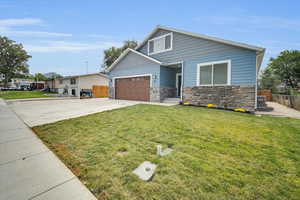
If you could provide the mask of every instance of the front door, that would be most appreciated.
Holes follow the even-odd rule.
[[[181,84],[182,78],[181,74],[177,74],[176,77],[176,81],[177,95],[179,98],[181,95]]]

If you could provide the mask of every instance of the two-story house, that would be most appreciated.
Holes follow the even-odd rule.
[[[161,102],[168,98],[178,97],[178,101],[189,102],[195,105],[205,106],[208,104],[214,104],[218,107],[225,108],[244,108],[250,111],[254,111],[256,107],[257,98],[257,77],[264,55],[265,49],[260,47],[189,32],[167,27],[157,26],[135,50],[129,49],[123,52],[120,56],[108,69],[108,74],[112,80],[110,84],[110,97],[115,99],[138,100],[146,101]]]

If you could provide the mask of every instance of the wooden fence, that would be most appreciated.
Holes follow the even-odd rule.
[[[283,105],[293,108],[297,110],[300,110],[300,96],[296,96],[286,95],[273,94],[272,97],[273,101],[274,101]]]
[[[100,85],[93,85],[93,97],[100,98],[104,97],[108,97],[109,92],[109,88],[108,86]]]
[[[265,96],[267,101],[272,101],[272,94],[271,90],[258,90],[257,93],[258,96]]]

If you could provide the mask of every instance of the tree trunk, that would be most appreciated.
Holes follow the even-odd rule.
[[[4,80],[4,88],[7,88],[8,87],[8,83],[10,78],[9,79],[9,74],[7,73],[3,75],[5,76]]]
[[[5,76],[4,83],[4,88],[7,88],[8,86],[8,80]]]

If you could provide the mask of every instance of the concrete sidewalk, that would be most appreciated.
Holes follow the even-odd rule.
[[[294,109],[290,108],[275,102],[267,102],[267,107],[272,108],[272,110],[268,111],[259,111],[255,112],[256,114],[273,115],[271,116],[286,117],[296,118],[300,119],[300,111],[298,111]]]
[[[0,98],[0,199],[3,200],[65,200],[97,200],[90,192],[65,165],[46,147],[24,123],[17,117],[15,113],[11,111],[4,101]]]

